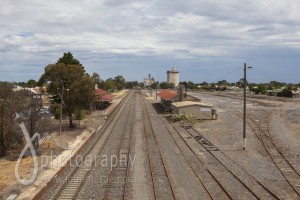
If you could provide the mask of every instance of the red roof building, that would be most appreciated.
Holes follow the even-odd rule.
[[[108,92],[104,90],[100,89],[95,89],[95,92],[96,96],[102,96],[108,94]]]
[[[179,97],[176,91],[168,90],[163,90],[162,92],[158,93],[158,95],[161,99],[161,103],[165,110],[166,111],[170,111],[170,107],[172,102],[176,102]]]
[[[98,109],[107,108],[105,107],[109,106],[109,102],[113,101],[114,95],[110,94],[106,91],[105,90],[96,88],[95,91],[96,99],[95,97],[94,104],[94,109]]]
[[[108,102],[113,100],[114,96],[115,95],[109,94],[105,94],[107,95],[103,95],[100,100],[100,101],[104,102]]]
[[[171,111],[171,103],[177,102],[180,101],[195,101],[197,102],[201,100],[197,98],[187,94],[187,93],[182,94],[181,98],[177,91],[171,90],[163,90],[162,92],[158,93],[158,95],[161,99],[161,103],[166,111]]]
[[[165,90],[161,92],[157,95],[162,99],[166,101],[170,101],[176,97],[178,96],[177,92],[170,90]]]
[[[113,100],[114,96],[114,95],[109,94],[108,92],[102,89],[95,89],[95,93],[97,101],[105,102],[109,102]]]

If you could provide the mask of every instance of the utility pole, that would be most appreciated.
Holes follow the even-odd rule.
[[[247,67],[245,62],[244,64],[244,68],[243,66],[244,72],[244,81],[243,79],[244,85],[244,104],[243,125],[243,150],[246,150],[246,96],[247,80],[247,68],[252,68],[251,66]]]
[[[246,150],[246,87],[247,83],[246,76],[246,63],[244,63],[244,107],[243,122],[243,150]]]

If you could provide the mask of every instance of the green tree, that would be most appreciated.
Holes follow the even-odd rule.
[[[28,86],[33,88],[34,87],[36,86],[37,82],[35,80],[31,79],[29,80],[28,80],[27,84]]]
[[[174,84],[173,83],[161,82],[160,84],[160,88],[163,89],[170,89],[174,88]]]
[[[158,88],[159,84],[159,82],[155,82],[153,83],[149,86],[153,89],[154,89]]]
[[[63,100],[64,106],[63,112],[67,114],[69,118],[69,123],[70,127],[74,127],[73,120],[73,114],[76,109],[81,108],[89,109],[93,101],[95,95],[93,81],[87,73],[81,63],[76,59],[73,56],[69,51],[68,53],[64,53],[63,57],[58,59],[57,64],[51,64],[46,67],[44,73],[39,80],[39,84],[43,84],[48,83],[48,87],[47,91],[52,95],[58,97]],[[53,103],[58,103],[56,98]]]
[[[119,75],[115,77],[114,80],[115,83],[114,83],[118,91],[119,90],[123,90],[121,89],[125,88],[125,80],[123,76]]]
[[[102,84],[101,83],[100,75],[98,73],[94,72],[91,77],[92,80],[94,85],[96,85],[97,83],[98,87]]]
[[[204,81],[205,82],[200,83],[201,86],[208,86],[209,84],[208,83]]]
[[[126,84],[126,88],[131,89],[135,87],[138,87],[139,84],[138,81],[130,81],[126,82],[125,86]]]
[[[267,90],[266,91],[266,86],[263,84],[258,84],[256,91],[256,93],[258,93],[265,94]]]
[[[84,68],[82,64],[81,64],[79,60],[75,59],[72,53],[70,52],[66,52],[68,53],[64,53],[63,56],[64,57],[59,58],[56,63],[57,64],[62,63],[66,65],[76,65],[81,67]]]
[[[277,89],[281,89],[282,87],[286,85],[286,83],[282,83],[277,81],[270,81],[270,83],[273,87],[273,88]]]
[[[227,86],[229,83],[225,80],[220,80],[222,81],[218,81],[218,85],[222,85]]]
[[[115,82],[113,80],[109,79],[105,81],[104,85],[104,89],[108,91],[112,91],[116,90]]]

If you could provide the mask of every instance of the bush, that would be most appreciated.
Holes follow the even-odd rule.
[[[181,126],[185,128],[189,128],[193,127],[193,125],[195,117],[193,115],[185,114],[175,114],[173,115],[172,116],[172,121],[175,122],[180,122]]]
[[[193,122],[195,117],[193,116],[195,115],[189,114],[191,115],[187,114],[173,114],[172,117],[172,122],[184,121],[192,123]]]
[[[281,97],[287,97],[292,98],[293,96],[293,95],[292,91],[287,89],[283,89],[282,92],[278,93],[278,96]]]
[[[74,111],[75,119],[76,120],[81,120],[85,118],[86,114],[86,110],[81,109],[77,109]]]

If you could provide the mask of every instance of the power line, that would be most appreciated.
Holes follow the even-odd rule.
[[[210,83],[214,83],[214,82],[222,79],[240,70],[244,68],[240,67],[236,69],[235,70],[228,73],[222,76],[217,79],[214,80]]]

